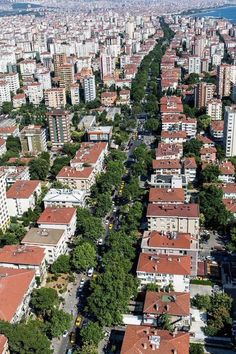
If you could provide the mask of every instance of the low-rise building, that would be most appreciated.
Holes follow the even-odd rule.
[[[32,291],[36,286],[35,275],[35,271],[27,269],[13,269],[4,267],[0,267],[0,275],[1,273],[0,282],[0,319],[12,323],[18,322],[29,314],[29,304]]]
[[[194,157],[186,157],[183,162],[183,172],[186,177],[189,183],[190,182],[194,182],[196,178],[197,166],[197,165],[196,161]]]
[[[165,143],[171,144],[175,143],[176,144],[182,144],[187,141],[187,133],[184,131],[162,131],[161,134],[161,141]]]
[[[66,230],[61,228],[55,229],[59,225],[55,224],[55,228],[30,228],[29,230],[21,242],[24,245],[34,247],[40,247],[45,249],[45,255],[47,264],[53,264],[59,256],[68,253],[68,236]]]
[[[21,140],[22,153],[25,154],[37,155],[43,151],[47,151],[46,130],[46,129],[39,125],[28,125],[23,128],[20,132],[20,142]]]
[[[29,180],[30,178],[29,171],[29,167],[27,166],[0,166],[0,173],[3,172],[5,176],[6,184],[8,186],[13,184],[18,180]]]
[[[92,127],[87,129],[87,133],[88,141],[95,141],[93,142],[99,141],[103,141],[110,142],[110,141],[112,137],[112,133],[113,127],[111,126],[99,126],[97,127]]]
[[[148,284],[154,283],[162,288],[168,287],[171,283],[175,291],[180,292],[189,292],[190,285],[191,263],[191,258],[188,256],[163,255],[159,255],[147,253],[140,253],[137,268],[137,277],[140,282],[141,289]]]
[[[159,292],[147,291],[146,293],[143,310],[143,325],[149,325],[157,327],[161,326],[162,320],[162,316],[166,314],[169,316],[170,322],[177,330],[182,330],[190,327],[191,322],[190,309],[190,294],[185,292],[177,292],[173,291],[167,292]]]
[[[76,208],[72,207],[62,208],[54,208],[48,207],[42,213],[37,221],[38,227],[44,229],[44,228],[53,229],[58,229],[65,230],[66,234],[69,240],[74,234],[76,229]]]
[[[91,127],[96,125],[96,116],[94,115],[85,115],[87,116],[83,116],[83,117],[80,121],[78,125],[78,129],[81,130],[85,130],[89,128],[91,128]]]
[[[41,193],[41,182],[36,180],[17,180],[9,189],[6,194],[7,200],[7,206],[9,214],[12,217],[21,216],[30,209],[33,210],[36,204],[37,199]]]
[[[183,332],[179,332],[175,334],[165,330],[155,329],[157,328],[148,326],[128,325],[125,331],[125,335],[123,341],[121,349],[121,354],[132,354],[137,353],[144,354],[189,354],[189,333]]]
[[[222,120],[214,120],[216,121],[212,121],[210,125],[210,133],[213,139],[218,142],[222,142],[223,141],[224,125],[224,121]]]
[[[114,90],[114,92],[102,92],[101,95],[101,104],[105,106],[113,106],[115,103],[117,98],[117,94]]]
[[[0,157],[4,155],[7,151],[6,144],[6,140],[5,140],[1,138],[0,139]]]
[[[76,189],[50,189],[45,196],[43,200],[44,202],[44,206],[45,208],[50,207],[85,207],[86,193],[87,192]]]
[[[20,245],[7,245],[0,249],[0,267],[12,268],[17,269],[29,269],[34,270],[36,275],[42,279],[43,279],[46,273],[46,257],[44,248],[28,246]]]
[[[222,188],[223,194],[223,199],[236,199],[236,183],[226,183],[220,186],[221,190]]]
[[[7,138],[11,136],[15,137],[19,136],[19,127],[16,125],[10,125],[8,126],[1,126],[0,129],[0,138],[7,140]]]
[[[170,160],[180,160],[183,154],[183,144],[169,144],[160,142],[156,150],[156,160],[163,160],[161,159]]]
[[[169,204],[161,204],[163,205],[155,204],[149,204],[147,209],[148,229],[149,231],[170,232],[178,232],[189,233],[197,236],[199,232],[199,204],[179,204],[175,205]]]
[[[235,170],[234,166],[231,161],[224,161],[220,163],[219,167],[220,171],[219,180],[224,183],[234,183],[235,181]]]
[[[188,183],[186,176],[181,174],[182,175],[157,175],[152,174],[150,180],[148,183],[150,186],[158,188],[183,188],[186,194],[187,191],[187,187]]]

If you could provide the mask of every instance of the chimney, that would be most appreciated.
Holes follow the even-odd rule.
[[[147,343],[143,343],[143,347],[146,351],[147,347]]]

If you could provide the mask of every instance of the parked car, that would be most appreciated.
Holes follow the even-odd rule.
[[[78,315],[76,319],[76,324],[75,322],[76,327],[80,327],[82,323],[83,318],[81,317],[83,316]]]
[[[76,340],[76,336],[75,332],[71,332],[70,337],[70,342],[71,344],[75,344]]]
[[[93,267],[88,270],[87,275],[88,277],[92,277],[94,272],[94,268]]]
[[[69,331],[65,330],[62,335],[64,339],[66,336],[67,338],[68,333],[68,332]]]

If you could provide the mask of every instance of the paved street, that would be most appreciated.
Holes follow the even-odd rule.
[[[80,274],[76,276],[76,279],[74,283],[70,283],[67,291],[64,298],[65,298],[65,303],[60,307],[68,313],[73,315],[73,324],[69,332],[70,333],[74,326],[74,324],[77,314],[77,305],[78,303],[77,290],[80,280],[83,276]],[[52,344],[54,350],[54,354],[65,354],[67,349],[69,346],[69,333],[68,336],[65,338],[62,337],[53,339]]]

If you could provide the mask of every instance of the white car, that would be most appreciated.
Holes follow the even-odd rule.
[[[88,277],[92,277],[94,272],[94,268],[93,267],[88,270],[87,275]]]
[[[100,238],[97,240],[97,244],[101,246],[103,244],[103,240],[104,239]]]
[[[85,283],[85,279],[83,277],[80,282],[80,283],[79,287],[82,288],[83,287]]]
[[[66,338],[68,334],[68,332],[69,331],[65,330],[62,335],[64,339],[65,338]]]

